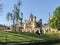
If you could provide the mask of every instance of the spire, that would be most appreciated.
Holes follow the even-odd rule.
[[[49,21],[50,19],[50,11],[49,13]]]
[[[36,18],[36,16],[33,17]]]
[[[30,15],[30,19],[28,20],[33,21],[33,14],[31,13]]]
[[[33,14],[31,12],[30,17],[33,17]]]
[[[49,22],[50,20],[50,12],[49,14]],[[49,32],[50,30],[50,24],[49,26]]]
[[[21,0],[18,0],[18,5],[21,5]]]

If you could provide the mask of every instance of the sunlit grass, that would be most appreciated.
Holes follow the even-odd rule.
[[[60,45],[60,43],[55,43],[57,44],[51,44],[54,45]]]
[[[26,41],[39,40],[49,40],[60,39],[60,34],[56,33],[55,34],[53,33],[48,33],[40,35],[39,35],[35,33],[23,32],[8,32],[0,31],[0,42],[7,42],[5,41],[10,42],[19,42]],[[7,38],[7,39],[6,40],[6,38]]]

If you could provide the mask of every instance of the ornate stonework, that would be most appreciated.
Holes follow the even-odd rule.
[[[29,19],[30,20],[28,20],[24,22],[23,22],[21,27],[23,27],[22,31],[25,32],[37,32],[35,31],[39,28],[35,28],[37,27],[36,22],[36,16],[32,16],[34,15],[31,13]]]

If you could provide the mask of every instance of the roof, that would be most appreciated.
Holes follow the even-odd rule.
[[[7,26],[0,24],[0,27],[7,27]]]
[[[31,12],[30,17],[33,17],[33,14]]]

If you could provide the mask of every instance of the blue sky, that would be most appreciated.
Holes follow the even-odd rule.
[[[37,22],[40,18],[44,19],[43,20],[42,19],[43,23],[47,23],[48,21],[49,11],[52,16],[53,14],[54,9],[55,10],[57,6],[60,6],[60,0],[21,0],[22,2],[21,9],[20,7],[21,11],[22,13],[23,11],[23,20],[25,20],[26,19],[27,21],[30,15],[31,12],[34,16],[38,17],[37,18]],[[13,6],[16,2],[17,4],[17,0],[0,0],[0,3],[4,3],[3,4],[2,8],[3,6],[2,12],[3,10],[2,14],[0,11],[0,24],[4,24],[9,25],[12,23],[10,23],[11,21],[8,22],[6,19],[6,15],[8,12],[12,12],[13,8]]]

